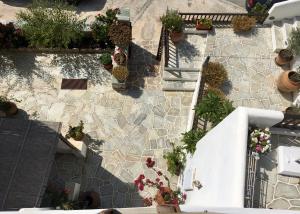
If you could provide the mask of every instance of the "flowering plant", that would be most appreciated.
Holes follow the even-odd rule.
[[[154,200],[157,204],[162,205],[169,204],[177,206],[180,204],[184,204],[184,203],[186,199],[186,194],[183,194],[179,189],[175,191],[170,188],[170,182],[167,176],[162,173],[161,171],[154,167],[155,163],[156,162],[149,157],[146,161],[146,166],[150,169],[151,169],[156,173],[157,177],[155,180],[152,180],[147,178],[146,179],[144,174],[140,174],[134,181],[134,183],[138,188],[140,191],[144,191],[145,186],[151,188],[156,188],[157,192],[154,198],[150,197],[144,198],[144,205],[147,206],[151,206]]]
[[[251,139],[250,141],[250,145],[249,145],[252,151],[252,155],[257,159],[259,159],[260,155],[261,154],[265,154],[270,151],[271,151],[271,143],[270,141],[271,133],[269,130],[269,128],[264,128],[266,129],[254,129],[250,135]]]

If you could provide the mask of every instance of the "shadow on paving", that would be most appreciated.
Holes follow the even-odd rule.
[[[89,148],[88,150],[86,159],[81,159],[72,154],[57,154],[51,172],[48,182],[48,185],[53,188],[59,190],[63,190],[67,182],[75,182],[81,184],[80,191],[82,192],[93,191],[98,193],[100,198],[100,208],[113,208],[136,207],[144,206],[142,199],[139,195],[138,192],[133,183],[125,183],[102,166],[102,156],[98,153],[94,152],[95,147],[102,145],[103,141],[101,140],[96,140],[89,136],[87,136],[84,140]],[[43,207],[49,206],[49,201],[47,201],[47,196],[44,196]]]
[[[76,6],[77,12],[77,13],[93,11],[99,11],[103,9],[107,1],[108,0],[80,0],[78,5]]]
[[[149,77],[153,77],[153,78],[159,75],[159,74],[156,68],[159,64],[159,63],[156,59],[155,60],[156,56],[149,52],[149,51],[134,43],[131,44],[130,58],[128,64],[129,76],[127,82],[128,80],[128,88],[131,89],[138,90],[145,87],[146,85],[146,81],[145,79]],[[139,97],[135,93],[133,97]]]
[[[105,85],[109,84],[109,81],[111,77],[111,74],[103,68],[101,66],[100,62],[99,55],[95,54],[56,54],[53,60],[53,63],[61,68],[61,72],[65,78],[86,78],[93,84],[98,84]]]
[[[42,54],[38,55],[34,53],[28,53],[22,52],[24,53],[0,53],[0,77],[3,78],[7,77],[11,75],[15,75],[17,77],[17,81],[14,83],[16,84],[24,82],[24,80],[27,85],[31,86],[35,77],[39,77],[38,78],[43,80],[48,83],[50,83],[54,78],[52,75],[40,68],[42,67],[37,66],[36,57],[39,56],[46,56]]]

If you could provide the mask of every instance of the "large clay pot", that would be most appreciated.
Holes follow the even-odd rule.
[[[113,65],[111,64],[103,64],[104,68],[109,71],[113,68]]]
[[[291,81],[289,77],[296,72],[290,71],[283,71],[279,76],[277,80],[277,86],[280,91],[285,92],[291,92],[296,91],[300,88],[300,84],[295,82]]]
[[[283,49],[279,51],[278,55],[275,59],[275,63],[279,66],[281,66],[289,64],[293,59],[293,54],[290,50],[286,49]]]
[[[171,32],[170,35],[171,40],[175,43],[177,43],[183,40],[184,39],[184,35],[183,32]]]

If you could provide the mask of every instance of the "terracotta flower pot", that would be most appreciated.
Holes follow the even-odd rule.
[[[111,64],[103,64],[104,68],[109,71],[113,68],[113,65]]]
[[[291,92],[296,91],[300,88],[300,84],[295,82],[291,81],[289,77],[295,72],[292,71],[283,71],[279,76],[277,80],[277,86],[280,91],[285,92]]]
[[[171,32],[170,34],[171,40],[175,43],[182,41],[184,39],[184,35],[183,32]]]
[[[293,55],[291,51],[286,49],[281,49],[283,50],[280,50],[277,57],[275,57],[275,62],[278,66],[282,66],[290,63],[293,59]]]
[[[196,22],[196,30],[210,30],[213,28],[211,27],[210,27],[201,23],[198,19]]]
[[[168,187],[162,187],[161,190],[158,190],[156,195],[155,197],[155,201],[156,201],[158,205],[164,205],[169,204],[165,201],[164,196],[166,194],[172,194],[172,190]]]

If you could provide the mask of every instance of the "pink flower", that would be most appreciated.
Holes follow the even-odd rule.
[[[257,153],[258,152],[262,152],[262,146],[261,145],[257,145],[255,149]]]
[[[145,177],[145,175],[144,174],[140,174],[139,179],[139,180],[143,180]]]
[[[134,183],[137,187],[139,185],[140,181],[141,180],[136,179],[135,181],[134,179]]]

